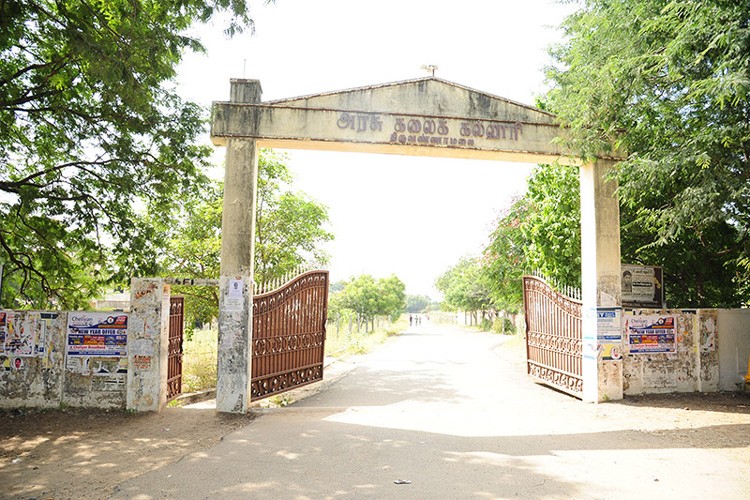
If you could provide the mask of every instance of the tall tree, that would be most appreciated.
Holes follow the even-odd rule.
[[[378,316],[387,316],[394,322],[406,309],[405,284],[395,275],[385,278],[376,279],[370,275],[361,275],[344,282],[342,288],[331,295],[331,313],[340,314],[345,310],[352,311],[357,318],[358,323],[367,326],[372,323],[374,328],[374,319]]]
[[[432,300],[428,296],[424,295],[406,295],[406,313],[420,313],[425,312],[432,303]]]
[[[528,189],[524,196],[514,201],[508,209],[499,217],[496,227],[490,235],[490,241],[484,252],[482,270],[494,307],[512,313],[517,312],[522,306],[522,274],[537,271],[564,284],[579,286],[581,273],[580,200],[578,174],[577,168],[557,165],[538,165],[528,180]]]
[[[327,208],[302,192],[293,192],[288,189],[294,179],[286,166],[287,157],[269,150],[263,150],[259,156],[258,197],[256,221],[255,272],[257,282],[261,283],[282,277],[303,264],[326,264],[328,257],[319,245],[333,239],[333,235],[325,229],[328,219]]]
[[[396,321],[401,314],[405,312],[406,306],[405,284],[395,275],[388,276],[390,277],[378,279],[378,286],[380,293],[380,298],[378,306],[379,314],[389,317],[391,321]]]
[[[545,275],[562,283],[578,286],[581,280],[581,260],[580,195],[578,168],[558,165],[537,165],[528,181],[528,189],[524,198],[526,205],[522,210],[519,206],[515,211],[524,217],[519,224],[525,241],[523,248],[527,270],[539,270]]]
[[[564,21],[566,42],[552,51],[558,63],[548,71],[553,87],[547,98],[551,108],[571,130],[571,145],[578,154],[597,155],[615,145],[629,154],[617,171],[623,210],[623,259],[665,264],[665,278],[678,283],[681,289],[672,289],[673,306],[730,306],[748,302],[744,292],[750,281],[750,72],[750,2],[673,0],[582,0],[581,10]]]
[[[290,190],[293,178],[286,164],[286,157],[269,150],[260,150],[258,165],[258,197],[255,236],[255,281],[260,284],[283,277],[300,266],[326,264],[328,256],[320,247],[322,243],[332,240],[333,236],[325,227],[328,221],[327,208],[304,194]],[[221,233],[223,198],[220,182],[207,182],[201,194],[186,201],[180,222],[171,226],[169,246],[161,262],[162,274],[180,277],[203,278],[218,278],[220,269]],[[188,302],[186,306],[189,324],[196,320],[205,322],[215,318],[218,312],[218,297],[216,287],[176,287],[175,292],[186,296]]]
[[[444,296],[444,306],[450,310],[475,311],[482,311],[491,307],[490,291],[487,283],[483,280],[482,259],[477,257],[464,257],[455,265],[449,269],[436,279],[435,286]]]
[[[490,236],[490,242],[484,250],[482,272],[489,289],[489,294],[493,304],[497,309],[515,313],[521,309],[523,302],[522,275],[530,270],[530,266],[526,259],[526,242],[521,227],[527,219],[528,205],[525,197],[514,200],[509,208],[500,215],[495,228]]]
[[[202,50],[200,42],[186,33],[195,22],[205,22],[221,11],[230,13],[229,33],[253,26],[244,0],[188,0],[180,2],[8,0],[0,2],[0,220],[0,260],[5,263],[3,306],[77,307],[106,284],[134,274],[154,274],[159,233],[142,214],[148,213],[152,221],[164,223],[171,218],[177,199],[203,181],[202,170],[210,150],[196,145],[196,139],[205,129],[202,109],[177,97],[172,82],[184,50]]]

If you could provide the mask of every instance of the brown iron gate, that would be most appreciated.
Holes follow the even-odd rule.
[[[167,399],[170,400],[181,394],[182,369],[183,349],[184,317],[184,297],[170,297],[169,333],[168,362],[167,387]]]
[[[328,298],[328,271],[311,271],[300,275],[277,290],[255,296],[253,302],[251,402],[321,380],[323,376],[325,329]]]
[[[558,293],[543,279],[532,276],[524,276],[523,280],[526,329],[527,363],[528,374],[539,381],[575,396],[581,399],[583,390],[582,365],[582,301]]]

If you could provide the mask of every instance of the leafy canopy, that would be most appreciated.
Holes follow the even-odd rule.
[[[360,322],[366,323],[373,320],[377,316],[387,316],[394,322],[406,309],[406,302],[405,285],[395,274],[385,278],[376,279],[370,275],[360,275],[342,283],[335,284],[332,288],[330,297],[329,316],[334,317],[342,315],[347,311],[352,312]]]
[[[332,240],[333,236],[326,228],[328,221],[327,208],[303,193],[290,191],[293,178],[286,164],[286,157],[270,150],[260,150],[258,164],[258,197],[256,217],[255,280],[257,284],[264,284],[287,276],[298,268],[326,264],[328,256],[320,247],[324,242]],[[216,278],[220,275],[221,232],[223,205],[222,184],[208,181],[199,196],[186,200],[179,222],[165,229],[169,235],[168,249],[161,260],[161,274],[174,277]],[[214,287],[187,287],[174,287],[173,293],[186,296],[189,326],[196,321],[207,322],[218,316],[218,290]]]
[[[572,145],[579,154],[596,155],[616,145],[630,154],[617,170],[622,208],[623,260],[665,265],[665,278],[686,291],[674,293],[673,306],[729,306],[747,302],[745,293],[750,279],[750,98],[750,2],[672,0],[582,0],[580,10],[563,23],[567,41],[552,51],[557,63],[547,72],[553,87],[547,97],[549,106],[571,130]]]
[[[482,259],[475,257],[463,257],[458,263],[449,269],[436,279],[435,286],[444,296],[443,307],[451,311],[461,310],[466,311],[476,311],[489,309],[491,301],[489,286],[483,278],[482,267]]]
[[[209,149],[197,145],[196,138],[205,130],[203,110],[179,98],[172,87],[175,70],[185,50],[203,50],[198,40],[185,34],[194,23],[207,21],[219,12],[229,13],[228,33],[253,26],[244,0],[128,1],[0,1],[0,220],[0,262],[5,263],[4,307],[47,307],[54,304],[74,309],[105,286],[134,274],[147,275],[155,273],[158,247],[163,243],[150,221],[168,222],[178,201],[202,182]]]

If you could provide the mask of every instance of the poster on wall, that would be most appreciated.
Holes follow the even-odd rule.
[[[4,311],[0,311],[0,354],[4,354],[5,352],[6,328],[8,312]]]
[[[127,355],[127,327],[128,315],[120,313],[76,312],[68,315],[66,350],[67,356],[92,356],[121,357]]]
[[[630,265],[621,265],[622,279],[622,303],[623,307],[639,308],[655,308],[660,309],[664,307],[663,271],[661,267],[652,266]]]
[[[629,318],[626,322],[626,326],[628,337],[629,353],[634,354],[669,353],[676,353],[676,345],[675,316],[658,316],[650,315],[648,316],[637,316]]]
[[[5,354],[9,356],[20,357],[31,357],[37,355],[37,346],[44,341],[41,337],[45,334],[42,330],[41,314],[37,313],[15,314],[7,314],[6,321],[5,344]],[[21,320],[17,321],[20,316]]]
[[[611,360],[616,361],[622,359],[622,350],[621,308],[597,308],[597,331],[598,349],[601,354],[603,360]]]
[[[711,352],[716,350],[717,324],[716,311],[710,312],[707,311],[703,314],[709,316],[700,318],[701,335],[700,333],[700,352]]]

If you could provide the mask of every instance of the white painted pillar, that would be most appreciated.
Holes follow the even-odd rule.
[[[623,372],[621,360],[603,360],[601,345],[602,336],[613,332],[604,330],[605,323],[600,321],[597,313],[615,311],[621,319],[621,273],[619,203],[616,193],[617,183],[604,178],[615,163],[609,160],[598,160],[580,167],[582,251],[583,346],[583,400],[589,402],[623,399]]]
[[[250,397],[251,369],[252,307],[255,218],[257,187],[257,153],[255,141],[241,138],[229,138],[227,142],[224,189],[219,307],[219,325],[217,381],[217,410],[221,412],[243,413],[247,411]],[[231,84],[231,103],[260,103],[261,88],[258,80],[232,79]],[[255,127],[255,123],[245,123],[244,128],[250,133]]]
[[[159,411],[167,405],[167,381],[169,336],[170,286],[165,284],[162,279],[156,278],[143,279],[134,277],[131,282],[130,308],[127,333],[128,357],[128,366],[126,394],[126,409],[137,411]]]

